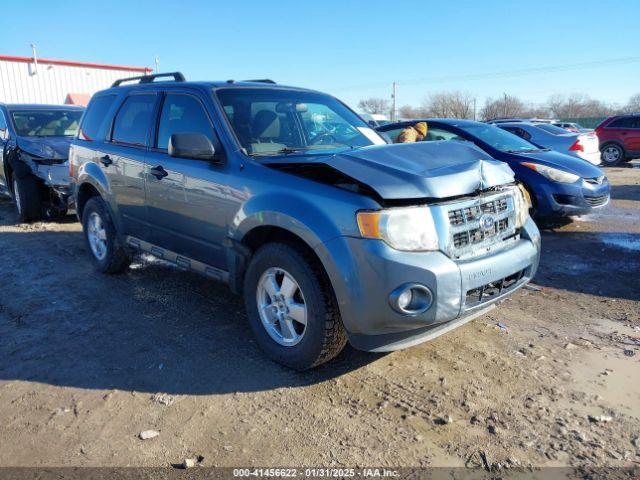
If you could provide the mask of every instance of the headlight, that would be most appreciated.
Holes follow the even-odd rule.
[[[361,235],[366,238],[382,239],[394,249],[406,251],[417,251],[438,250],[438,237],[430,209],[426,207],[408,207],[387,210],[358,212],[357,221]]]
[[[529,211],[532,206],[530,196],[525,187],[520,184],[519,183],[517,187],[514,191],[515,195],[516,221],[516,227],[519,228],[523,227],[529,217]]]
[[[534,163],[524,162],[521,164],[539,173],[550,180],[562,183],[573,183],[577,181],[580,177],[580,176],[561,170],[543,165]]]

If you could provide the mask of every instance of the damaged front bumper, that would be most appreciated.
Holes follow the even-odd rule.
[[[344,325],[348,333],[350,342],[356,348],[369,351],[388,351],[404,348],[433,338],[482,314],[496,302],[527,283],[534,276],[538,266],[540,249],[540,234],[532,220],[528,219],[521,231],[519,239],[503,249],[472,259],[454,260],[442,252],[404,252],[392,249],[382,241],[349,237],[338,237],[317,247],[316,251],[324,265],[334,287]],[[402,285],[417,285],[427,288],[431,296],[430,306],[422,313],[414,315],[401,314],[392,305],[391,296]]]
[[[56,194],[61,205],[66,208],[73,208],[73,198],[71,186],[71,178],[69,174],[68,160],[62,163],[55,163],[49,164],[45,163],[33,162],[32,173],[43,181],[46,187],[48,187]]]

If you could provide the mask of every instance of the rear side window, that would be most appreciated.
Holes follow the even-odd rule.
[[[620,118],[613,120],[608,126],[607,124],[607,128],[633,128],[634,121],[634,117],[622,117],[624,118]]]
[[[206,113],[200,102],[193,96],[182,94],[167,94],[164,101],[159,124],[157,143],[157,148],[162,149],[167,149],[169,140],[172,134],[177,133],[199,133],[207,136],[215,146],[215,143],[212,126]]]
[[[526,140],[530,140],[531,138],[531,134],[525,131],[524,129],[516,127],[500,127]]]
[[[115,100],[116,95],[102,95],[104,96],[94,97],[89,104],[82,121],[78,135],[80,139],[91,141],[99,140],[98,136],[102,133],[100,140],[104,140],[104,128],[108,121],[107,116]]]
[[[127,98],[120,109],[115,119],[112,136],[112,141],[134,146],[147,146],[147,142],[149,127],[151,123],[156,96],[155,94],[146,94],[142,95],[132,95]]]

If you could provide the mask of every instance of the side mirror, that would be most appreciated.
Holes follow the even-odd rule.
[[[369,126],[373,129],[377,128],[379,126],[377,122],[374,120],[369,120],[368,123]]]
[[[214,146],[209,138],[203,134],[195,133],[177,133],[171,135],[168,145],[168,154],[173,157],[190,159],[214,161],[220,161],[220,155],[216,153]]]

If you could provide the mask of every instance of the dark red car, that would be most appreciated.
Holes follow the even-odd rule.
[[[599,139],[602,163],[607,166],[615,165],[624,161],[629,161],[634,158],[640,158],[640,114],[628,114],[609,117],[594,129]]]

